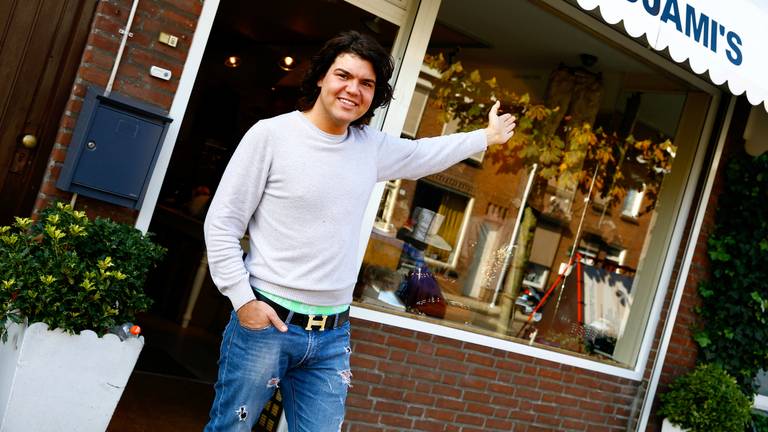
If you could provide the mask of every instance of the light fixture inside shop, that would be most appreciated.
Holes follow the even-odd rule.
[[[226,58],[224,62],[224,65],[231,68],[236,68],[236,67],[240,66],[241,60],[240,56],[232,55]]]
[[[290,71],[294,69],[296,66],[296,61],[293,57],[289,56],[282,57],[278,64],[280,68],[286,71]]]

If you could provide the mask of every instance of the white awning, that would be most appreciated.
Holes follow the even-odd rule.
[[[754,105],[763,104],[768,111],[768,3],[758,0],[577,0],[581,8],[590,11],[598,7],[600,14],[607,23],[616,24],[622,21],[629,35],[638,38],[644,36],[653,49],[660,51],[668,48],[671,56],[675,61],[681,63],[688,60],[693,71],[702,74],[707,71],[712,82],[717,85],[727,82],[730,91],[737,96],[745,92],[750,103]]]

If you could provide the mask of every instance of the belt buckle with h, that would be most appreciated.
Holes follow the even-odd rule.
[[[328,319],[328,315],[321,315],[322,319],[315,320],[316,315],[308,315],[308,321],[305,330],[311,331],[313,328],[311,327],[318,326],[320,331],[324,331],[327,319]]]

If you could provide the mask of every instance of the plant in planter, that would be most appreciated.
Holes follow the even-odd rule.
[[[659,415],[666,417],[664,430],[687,430],[691,432],[716,432],[743,431],[751,419],[751,400],[741,392],[734,378],[727,374],[723,369],[716,365],[702,364],[688,374],[678,377],[669,387],[668,391],[660,396],[661,405]],[[676,425],[679,429],[675,429],[668,424]]]
[[[136,313],[147,309],[151,302],[142,289],[147,273],[166,251],[133,227],[104,219],[89,220],[84,212],[76,211],[69,205],[59,203],[42,211],[38,221],[18,217],[13,225],[0,227],[0,384],[0,430],[105,430],[143,345],[143,337],[122,341],[115,335],[107,334],[111,328],[134,319]]]

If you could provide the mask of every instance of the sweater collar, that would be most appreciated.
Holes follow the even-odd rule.
[[[320,136],[324,140],[333,143],[341,143],[346,139],[349,134],[349,128],[347,128],[346,132],[340,135],[332,134],[326,132],[322,130],[315,125],[300,111],[297,110],[293,113],[300,118],[302,122],[316,134]]]

